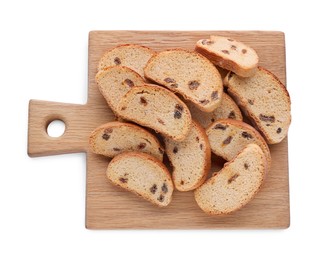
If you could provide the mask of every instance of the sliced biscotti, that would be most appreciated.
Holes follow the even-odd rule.
[[[229,119],[223,119],[217,121],[209,126],[206,131],[210,144],[212,152],[219,156],[228,161],[232,160],[235,156],[243,150],[248,144],[255,143],[261,148],[265,155],[267,162],[268,168],[271,163],[271,157],[269,148],[263,137],[258,132],[258,131],[248,124],[241,121]]]
[[[187,105],[190,110],[193,119],[200,123],[204,128],[206,128],[211,124],[216,121],[220,119],[225,119],[227,118],[234,119],[242,121],[243,119],[242,114],[238,106],[230,96],[223,92],[221,105],[212,112],[205,112],[200,110],[191,102],[186,102]]]
[[[101,93],[104,97],[106,101],[115,114],[117,115],[119,114],[118,107],[120,100],[133,86],[142,85],[145,83],[142,77],[134,71],[126,67],[120,66],[113,66],[111,67],[106,67],[98,72],[95,78],[99,89]]]
[[[243,78],[233,73],[228,74],[225,80],[228,88],[228,92],[240,107],[251,120],[254,125],[263,135],[269,144],[273,144],[281,142],[286,137],[291,120],[291,104],[290,97],[286,88],[275,75],[263,68],[259,67],[255,75],[248,78]]]
[[[89,138],[89,145],[92,152],[109,157],[114,157],[120,153],[128,151],[137,151],[146,153],[151,155],[155,157],[161,161],[163,160],[163,153],[164,151],[160,143],[156,137],[148,131],[136,125],[128,123],[120,122],[110,122],[100,126],[94,130],[91,134]]]
[[[225,164],[223,169],[217,173],[201,186],[194,191],[195,199],[200,208],[207,213],[217,215],[231,213],[243,207],[256,195],[263,183],[266,172],[266,168],[265,164],[266,162],[264,153],[258,145],[254,144],[249,144],[246,148],[239,153],[233,160]]]
[[[172,92],[162,87],[150,84],[143,86],[132,88],[122,99],[119,105],[120,116],[126,119],[147,127],[151,128],[172,139],[177,140],[183,140],[188,134],[191,124],[191,115],[189,110],[183,101],[182,101]]]
[[[161,52],[154,55],[149,61],[144,69],[145,77],[150,79],[168,88],[172,91],[180,94],[195,104],[199,109],[207,112],[211,112],[220,105],[223,89],[222,79],[217,69],[211,62],[201,55],[195,52],[179,49],[174,49]]]
[[[243,77],[248,77],[254,75],[257,69],[259,59],[257,54],[255,50],[241,42],[235,40],[235,39],[219,36],[210,36],[210,39],[203,39],[198,41],[196,45],[195,50],[200,53],[206,57],[216,65],[230,71],[232,71],[239,75]]]
[[[123,44],[125,45],[120,45],[116,47],[105,52],[99,62],[98,67],[98,71],[103,69],[107,67],[118,65],[129,67],[143,77],[144,77],[144,72],[143,70],[147,62],[152,56],[156,52],[147,47],[134,44]]]
[[[161,162],[150,155],[144,153],[134,152],[126,152],[114,157],[108,166],[106,174],[108,179],[114,184],[134,193],[140,196],[156,205],[163,207],[167,206],[171,202],[173,190],[173,185],[170,174],[165,166]]]
[[[198,123],[193,121],[188,135],[184,141],[179,142],[166,138],[165,141],[166,152],[173,167],[172,177],[175,187],[180,191],[187,191],[195,189],[205,181],[211,166],[211,152],[208,138],[205,131]]]

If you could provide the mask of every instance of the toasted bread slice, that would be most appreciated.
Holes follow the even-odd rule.
[[[147,47],[134,44],[124,44],[116,47],[105,52],[99,62],[98,67],[98,71],[105,69],[106,67],[115,66],[122,65],[120,66],[125,66],[133,70],[138,73],[142,77],[144,77],[144,72],[143,70],[146,64],[155,52]]]
[[[144,153],[134,152],[129,152],[120,154],[112,159],[107,168],[106,176],[114,184],[136,194],[158,206],[163,207],[167,206],[171,202],[173,190],[173,185],[170,174],[165,166],[153,156]]]
[[[242,121],[243,119],[242,114],[238,106],[230,96],[223,92],[221,105],[212,112],[205,112],[200,110],[191,102],[186,102],[187,105],[191,113],[193,119],[200,123],[204,128],[206,128],[214,122],[221,119],[226,119],[228,118]]]
[[[278,78],[266,69],[259,67],[255,75],[248,78],[243,78],[231,73],[226,77],[225,81],[228,88],[228,92],[252,122],[257,129],[261,132],[269,144],[275,144],[281,142],[286,137],[291,120],[291,104],[290,97],[286,88],[279,80]]]
[[[249,144],[246,148],[239,153],[233,160],[225,164],[223,169],[213,176],[201,186],[194,191],[195,199],[200,208],[205,212],[214,215],[218,215],[231,213],[241,208],[251,201],[260,189],[263,183],[266,172],[265,162],[266,163],[265,155],[258,145],[254,144]]]
[[[195,104],[201,111],[211,112],[220,105],[223,89],[223,85],[221,77],[217,69],[211,62],[201,55],[195,52],[179,49],[174,49],[161,52],[154,55],[149,61],[144,69],[145,77],[150,79],[168,88],[172,91],[181,94],[184,98],[189,100]]]
[[[264,139],[256,129],[244,122],[230,119],[223,119],[217,121],[208,127],[206,131],[210,142],[211,150],[217,155],[228,161],[232,160],[235,156],[241,152],[247,145],[253,143],[257,144],[261,148],[265,155],[267,162],[268,169],[271,164],[271,157],[269,148],[267,144]]]
[[[211,152],[208,138],[205,131],[198,123],[193,121],[188,135],[183,142],[175,141],[168,138],[165,139],[166,152],[173,167],[172,177],[175,187],[180,191],[190,191],[200,186],[205,180],[211,167]]]
[[[122,122],[110,122],[100,126],[93,131],[90,136],[89,140],[89,144],[92,152],[112,158],[119,154],[123,152],[130,151],[137,151],[146,153],[151,155],[155,157],[162,162],[163,158],[163,154],[164,150],[158,140],[153,134],[146,130],[136,125],[128,123]]]
[[[151,128],[172,139],[177,140],[183,140],[188,134],[191,124],[191,115],[189,110],[183,101],[182,101],[172,92],[162,87],[150,84],[139,87],[132,88],[122,99],[119,105],[120,116],[127,120],[132,121],[144,126]]]
[[[219,36],[210,36],[210,40],[208,39],[202,39],[197,42],[195,50],[200,53],[206,57],[216,65],[230,71],[232,71],[238,75],[244,77],[248,77],[254,75],[257,69],[259,59],[257,54],[255,50],[241,42],[235,40],[235,39]]]
[[[113,66],[111,67],[106,67],[102,70],[97,73],[95,78],[99,89],[101,93],[110,107],[113,111],[116,116],[120,113],[117,109],[120,100],[132,87],[145,84],[143,78],[138,74],[132,70],[126,67],[120,66]]]

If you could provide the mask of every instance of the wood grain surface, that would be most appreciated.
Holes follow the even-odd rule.
[[[114,120],[114,116],[99,92],[95,82],[96,67],[100,58],[106,50],[123,43],[134,43],[148,46],[157,51],[178,47],[193,50],[197,40],[205,38],[212,34],[227,36],[241,40],[255,49],[260,57],[260,65],[271,71],[279,77],[282,82],[286,84],[285,49],[284,33],[280,32],[259,31],[99,31],[93,31],[89,33],[88,66],[88,103],[83,105],[31,100],[29,106],[28,139],[28,155],[33,156],[41,156],[77,152],[87,152],[86,223],[86,227],[90,229],[224,229],[287,228],[290,223],[288,165],[288,150],[287,137],[282,143],[270,146],[272,157],[272,166],[264,185],[253,201],[237,212],[226,216],[209,216],[201,211],[194,200],[192,192],[174,192],[172,203],[166,208],[159,208],[130,193],[124,191],[107,182],[105,174],[109,159],[91,153],[88,148],[88,138],[91,131],[101,124]],[[55,138],[49,137],[46,130],[49,123],[58,118],[66,123],[65,133],[61,137]],[[214,167],[221,161],[214,157]]]

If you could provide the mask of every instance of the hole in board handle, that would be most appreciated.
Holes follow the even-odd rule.
[[[64,121],[57,119],[50,121],[47,126],[47,132],[48,136],[56,138],[60,137],[64,134],[66,127]]]

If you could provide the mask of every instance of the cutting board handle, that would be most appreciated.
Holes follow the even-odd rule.
[[[79,125],[80,119],[84,118],[85,108],[86,105],[72,104],[54,102],[35,100],[30,100],[29,105],[28,137],[28,155],[32,157],[80,152],[84,152],[87,146],[88,134],[87,130],[80,130]],[[48,135],[47,130],[48,125],[55,120],[62,120],[65,124],[65,132],[59,137],[52,137]]]

